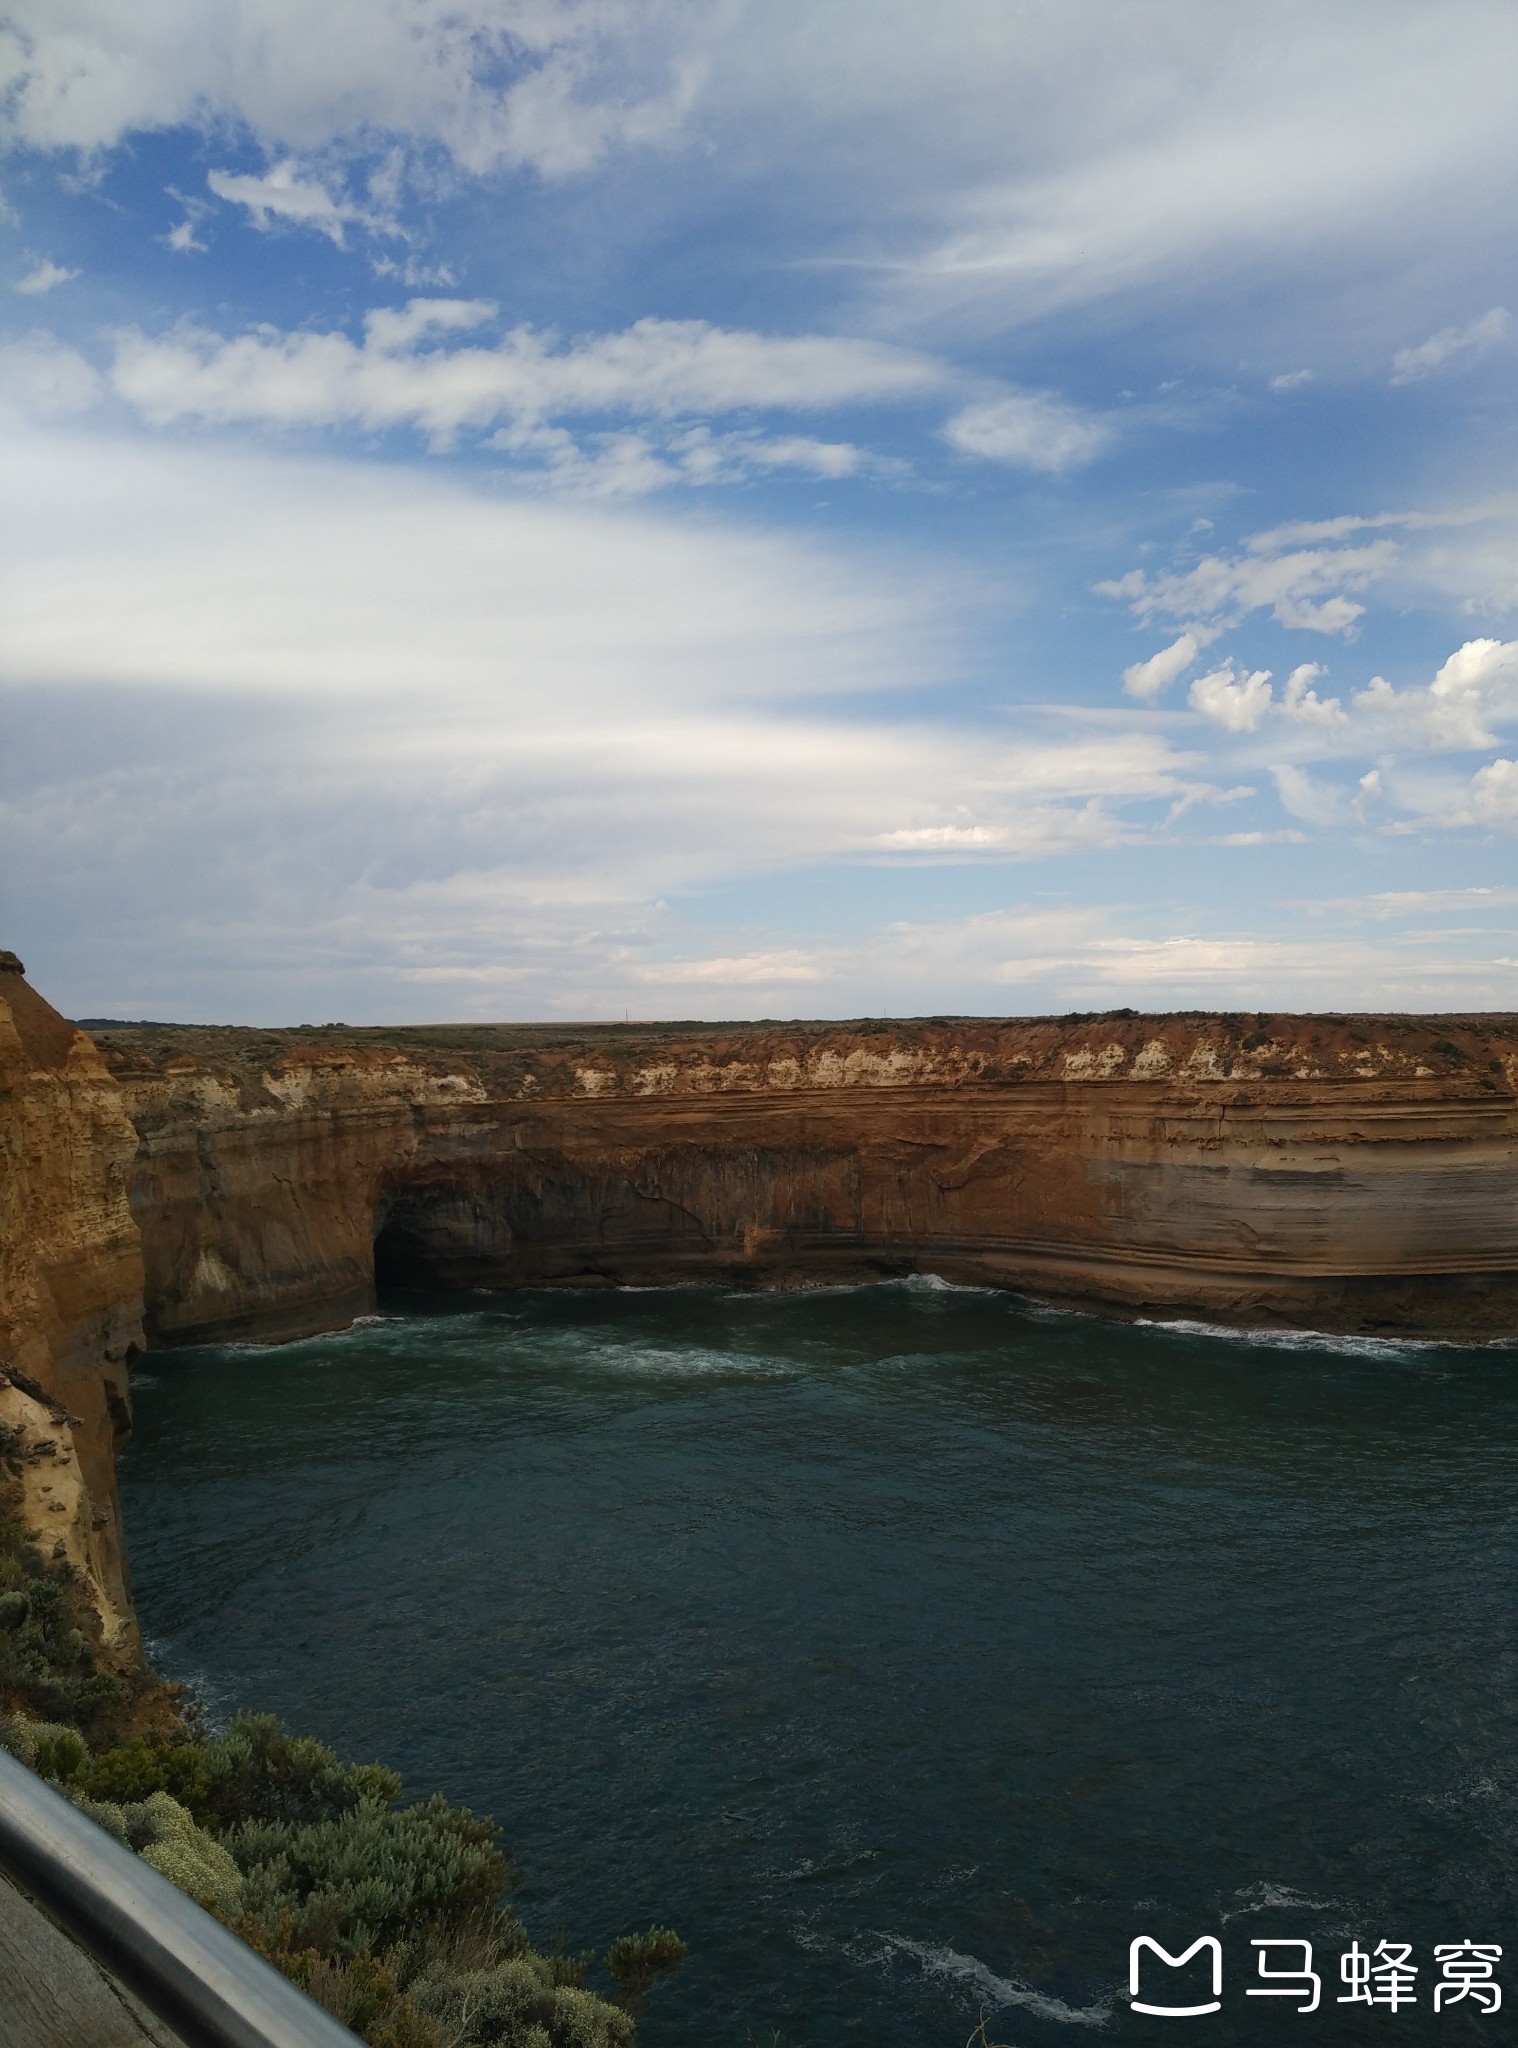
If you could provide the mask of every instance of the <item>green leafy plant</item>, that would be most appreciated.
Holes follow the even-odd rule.
[[[674,1930],[656,1925],[641,1934],[626,1934],[615,1940],[605,1956],[605,1965],[614,1985],[619,2002],[631,2008],[638,2005],[661,1976],[673,1973],[687,1952],[686,1945]]]

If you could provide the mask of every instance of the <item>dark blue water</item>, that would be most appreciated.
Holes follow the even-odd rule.
[[[588,1947],[657,1917],[687,1937],[691,1957],[641,2022],[648,2048],[860,2044],[860,2048],[959,2048],[984,2008],[994,2043],[1508,2040],[1518,1992],[1518,1353],[1119,1326],[921,1282],[779,1296],[688,1290],[412,1300],[349,1333],[272,1350],[212,1348],[150,1359],[122,1479],[139,1605],[162,1668],[203,1686],[215,1715],[256,1707],[498,1817],[529,1879],[519,1907],[536,1939]],[[1128,1943],[1149,1933],[1174,1954],[1204,1934],[1223,1946],[1223,2011],[1184,2021],[1138,2018],[1127,2006]],[[1512,1992],[1494,2017],[1467,1998],[1434,2015],[1435,1943],[1501,1943]],[[1342,2004],[1341,1953],[1410,1943],[1416,2005]],[[1312,1941],[1322,2003],[1248,1998],[1265,1937]],[[1145,1964],[1146,2002],[1207,2001],[1205,1951],[1185,1973]]]

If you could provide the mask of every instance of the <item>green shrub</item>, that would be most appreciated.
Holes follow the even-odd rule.
[[[630,2016],[585,1989],[555,1984],[549,1960],[529,1953],[488,1970],[424,1977],[411,1987],[410,1998],[422,2013],[441,2021],[446,2038],[461,2048],[628,2048],[636,2034]]]
[[[671,1929],[653,1925],[644,1934],[624,1934],[612,1944],[605,1958],[605,1966],[614,1983],[619,2001],[630,2007],[637,2005],[661,1975],[673,1973],[687,1952],[686,1943]]]
[[[81,1811],[183,1891],[224,1918],[240,1912],[244,1880],[231,1855],[215,1837],[197,1825],[188,1810],[162,1790],[143,1801],[124,1803],[92,1798],[71,1788],[71,1795]]]
[[[89,1755],[88,1747],[78,1730],[70,1726],[55,1724],[39,1724],[33,1731],[33,1754],[30,1766],[40,1775],[60,1785],[67,1785],[87,1762]]]
[[[229,1831],[225,1840],[246,1877],[248,1909],[272,1927],[286,1911],[293,1920],[297,1946],[317,1946],[350,1958],[365,1950],[377,1952],[402,1941],[422,1923],[462,1924],[494,1904],[506,1881],[509,1865],[497,1846],[497,1826],[435,1796],[425,1804],[398,1811],[372,1803],[330,1819],[299,1826],[265,1822],[248,1822]]]
[[[75,1728],[66,1724],[46,1722],[18,1715],[0,1717],[0,1744],[26,1766],[55,1783],[63,1782],[89,1758],[87,1746]]]
[[[204,1746],[190,1743],[155,1743],[137,1741],[108,1749],[87,1762],[76,1776],[78,1790],[92,1799],[126,1804],[142,1802],[158,1792],[166,1792],[203,1824],[214,1817],[210,1807]]]
[[[347,1765],[316,1739],[286,1735],[276,1716],[239,1716],[228,1731],[205,1746],[205,1809],[225,1826],[245,1821],[298,1824],[335,1819],[364,1805],[388,1805],[400,1795],[400,1776],[379,1764]]]

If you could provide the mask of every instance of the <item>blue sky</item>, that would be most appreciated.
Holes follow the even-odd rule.
[[[35,981],[69,1012],[278,1023],[465,1018],[1016,1013],[1100,1007],[1515,1007],[1518,990],[1518,475],[1515,466],[1518,17],[1506,0],[1109,4],[1104,0],[323,0],[20,0],[1,30],[0,398],[6,443],[0,702],[0,909]]]

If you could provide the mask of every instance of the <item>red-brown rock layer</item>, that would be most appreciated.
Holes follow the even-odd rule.
[[[115,1483],[115,1452],[129,1425],[128,1365],[143,1342],[143,1269],[140,1239],[125,1193],[138,1142],[114,1082],[90,1038],[60,1017],[24,982],[14,956],[0,955],[0,1408],[9,1492],[49,1556],[69,1559],[95,1609],[105,1659],[127,1669],[140,1655],[127,1584]]]
[[[373,1305],[380,1280],[450,1286],[698,1281],[779,1286],[925,1272],[1127,1313],[1452,1336],[1518,1333],[1518,1021],[1510,1017],[1135,1017],[728,1027],[502,1027],[296,1032],[116,1027],[89,1037],[52,1011],[0,953],[0,1420],[12,1491],[29,1522],[92,1591],[105,1650],[125,1668],[137,1658],[114,1487],[114,1451],[129,1422],[126,1369],[143,1341],[274,1340],[342,1325]]]
[[[341,1324],[374,1303],[376,1239],[382,1278],[447,1285],[600,1284],[686,1280],[782,1285],[924,1271],[1129,1313],[1429,1334],[1485,1334],[1518,1330],[1518,1031],[1512,1018],[1141,1017],[1120,1013],[1086,1020],[723,1027],[459,1027],[429,1031],[107,1030],[100,1040],[140,1139],[130,1198],[143,1234],[150,1339],[277,1338]]]

